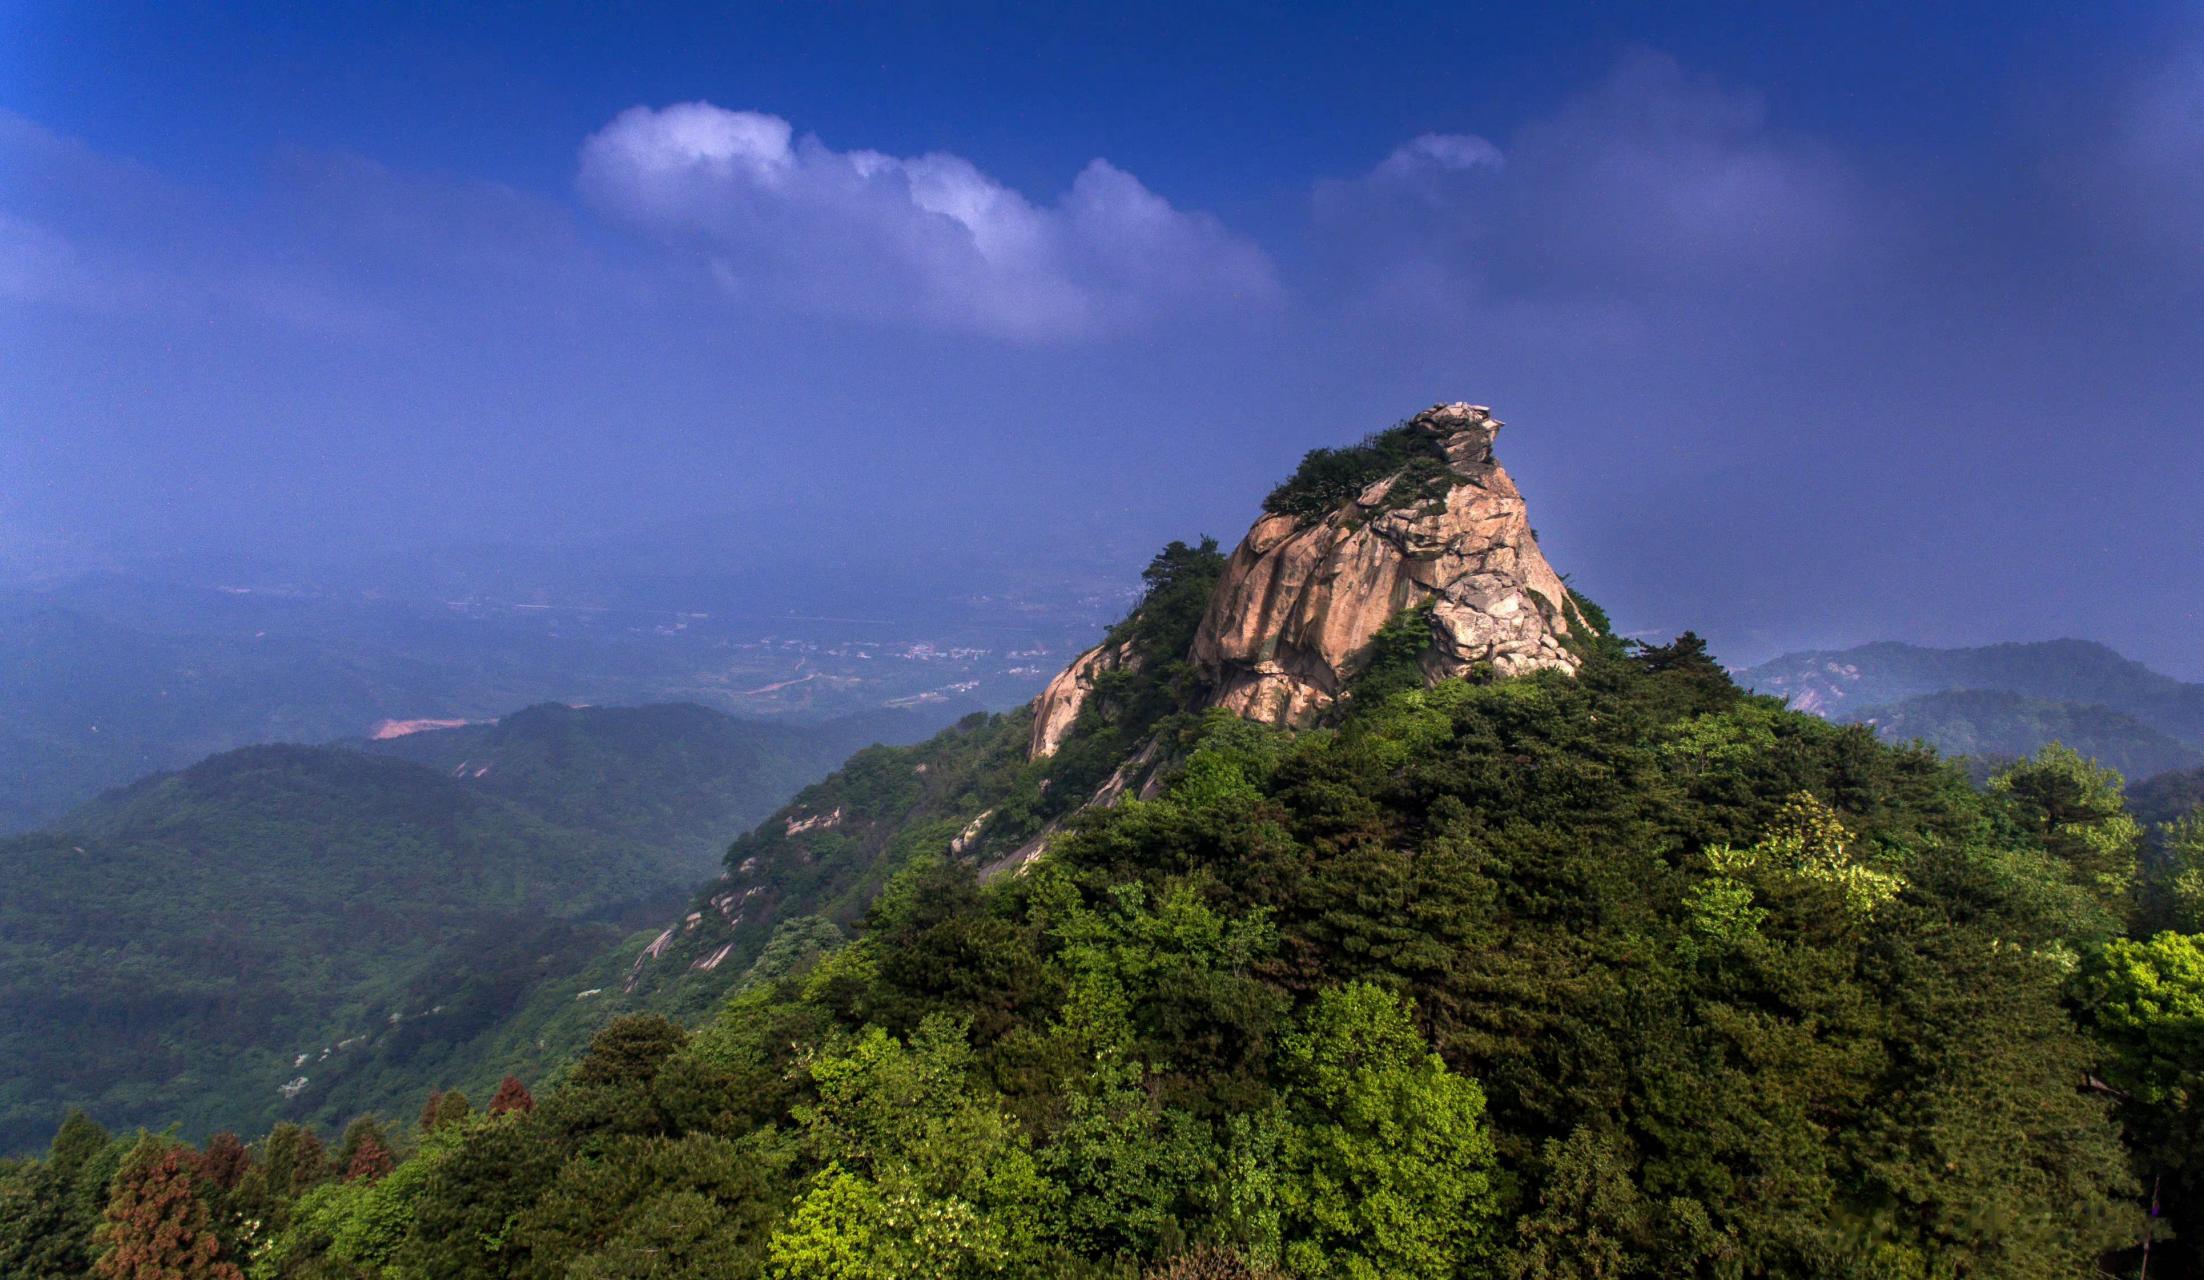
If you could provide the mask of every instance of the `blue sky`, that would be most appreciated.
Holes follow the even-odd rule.
[[[1791,646],[1891,637],[1950,643],[2084,634],[2186,675],[2204,673],[2204,25],[2193,6],[894,6],[89,5],[0,3],[0,571],[20,576],[179,552],[317,560],[472,543],[558,545],[692,537],[729,559],[890,562],[919,548],[947,591],[959,566],[1135,565],[1166,537],[1241,531],[1265,488],[1307,447],[1349,439],[1441,398],[1492,403],[1551,559],[1635,629],[1700,628],[1739,661]]]

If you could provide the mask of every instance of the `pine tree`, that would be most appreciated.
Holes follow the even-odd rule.
[[[265,1142],[261,1164],[269,1187],[278,1199],[290,1200],[314,1184],[328,1177],[331,1172],[323,1143],[312,1130],[296,1124],[278,1123]]]
[[[237,1265],[222,1258],[209,1210],[193,1181],[195,1160],[188,1149],[149,1135],[138,1143],[118,1173],[105,1215],[105,1250],[94,1265],[93,1274],[101,1280],[244,1280]]]
[[[2116,922],[2127,913],[2136,878],[2143,830],[2125,810],[2124,782],[2118,773],[2062,745],[2053,743],[1991,780],[1991,789],[2010,798],[2021,821],[2040,837],[2047,851],[2063,863],[2077,882],[2098,898]]]
[[[463,1091],[453,1090],[432,1090],[424,1104],[419,1121],[423,1133],[433,1133],[448,1123],[464,1120],[471,1112],[471,1105]]]
[[[231,1215],[243,1224],[243,1231],[255,1239],[278,1233],[289,1220],[291,1207],[304,1192],[331,1174],[324,1146],[312,1130],[291,1122],[277,1123],[259,1147],[257,1162],[250,1164],[229,1200]]]
[[[656,1014],[634,1014],[613,1019],[596,1033],[572,1078],[580,1085],[620,1084],[649,1081],[665,1060],[688,1040],[686,1031],[676,1022]]]
[[[463,1123],[472,1113],[470,1101],[462,1091],[455,1089],[443,1092],[438,1103],[436,1121],[433,1127],[439,1129],[448,1124]]]
[[[111,1179],[123,1154],[105,1131],[81,1111],[72,1110],[53,1139],[48,1158],[13,1164],[0,1160],[0,1275],[12,1280],[76,1280],[90,1273]]]
[[[110,1137],[107,1131],[80,1109],[70,1109],[52,1141],[49,1154],[50,1161],[57,1168],[73,1172],[108,1144]]]

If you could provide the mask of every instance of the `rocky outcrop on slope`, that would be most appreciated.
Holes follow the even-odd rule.
[[[1482,663],[1506,677],[1551,667],[1574,671],[1579,661],[1564,641],[1583,621],[1569,605],[1566,588],[1537,548],[1521,494],[1492,454],[1499,423],[1484,407],[1456,403],[1425,410],[1407,424],[1411,446],[1419,442],[1444,466],[1402,470],[1373,481],[1352,498],[1318,517],[1277,511],[1260,518],[1229,560],[1196,639],[1192,656],[1210,688],[1210,701],[1247,718],[1288,727],[1304,727],[1341,696],[1381,628],[1404,611],[1428,605],[1430,641],[1420,661],[1428,681],[1460,676]]]
[[[1138,660],[1130,641],[1113,645],[1105,644],[1084,652],[1046,686],[1034,703],[1035,711],[1029,745],[1030,757],[1052,756],[1070,731],[1094,686],[1097,677],[1112,671],[1137,669]]]

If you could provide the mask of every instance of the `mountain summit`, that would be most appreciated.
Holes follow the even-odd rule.
[[[1400,622],[1405,643],[1423,640],[1414,661],[1429,684],[1485,667],[1502,676],[1579,665],[1566,639],[1592,629],[1537,546],[1521,493],[1493,455],[1500,423],[1484,405],[1437,405],[1349,449],[1313,451],[1293,477],[1269,494],[1260,517],[1229,559],[1196,635],[1191,654],[1208,702],[1251,720],[1292,728],[1307,727],[1343,696],[1352,677],[1368,664],[1387,625]],[[1127,668],[1135,657],[1123,640],[1084,652],[1037,700],[1031,752],[1043,757],[1056,751],[1101,676]]]
[[[1076,814],[1160,795],[1211,711],[1290,731],[1344,717],[1350,704],[1380,702],[1391,692],[1465,677],[1575,673],[1607,624],[1597,609],[1574,596],[1539,551],[1523,497],[1493,454],[1500,423],[1483,405],[1438,404],[1348,447],[1314,450],[1263,500],[1263,513],[1229,557],[1212,542],[1169,544],[1144,570],[1141,602],[1097,643],[1074,659],[1029,706],[999,718],[974,717],[924,747],[861,753],[729,850],[725,872],[636,956],[617,981],[621,1007],[703,1010],[768,951],[793,953],[862,917],[886,867],[922,851],[974,866],[985,880],[1036,864]]]

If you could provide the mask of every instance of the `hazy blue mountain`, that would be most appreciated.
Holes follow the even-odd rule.
[[[50,821],[106,788],[219,751],[261,741],[319,741],[361,734],[380,719],[431,714],[485,718],[531,700],[524,685],[468,672],[453,664],[323,638],[228,629],[158,634],[83,609],[18,605],[0,614],[0,780],[0,831]]]
[[[1787,654],[1735,674],[1744,687],[1786,698],[1793,707],[1837,719],[1864,719],[1882,708],[1927,694],[1956,690],[1991,690],[2035,699],[2111,709],[2188,746],[2204,749],[2204,684],[2183,682],[2128,659],[2102,644],[2077,639],[1946,649],[1883,641],[1853,648]]]
[[[2029,697],[2005,691],[1969,689],[1927,694],[1880,706],[1848,709],[1836,719],[1873,724],[1881,737],[1890,742],[1924,741],[1942,753],[1986,762],[2029,756],[2047,742],[2058,741],[2121,772],[2127,778],[2138,779],[2204,762],[2204,751],[2170,737],[2132,716],[2102,706]]]
[[[105,789],[224,750],[264,741],[321,742],[362,737],[385,719],[487,720],[541,702],[624,704],[688,701],[742,716],[816,723],[898,707],[1004,707],[1029,698],[1062,655],[1093,630],[1079,596],[1002,594],[921,608],[904,600],[871,612],[680,608],[678,600],[723,601],[730,588],[710,583],[661,583],[647,593],[609,594],[578,585],[568,593],[462,577],[466,592],[394,595],[373,586],[289,580],[263,573],[181,582],[106,574],[36,591],[0,592],[0,833],[51,823]]]
[[[717,864],[730,838],[859,749],[877,742],[908,742],[925,736],[970,706],[891,710],[814,725],[749,721],[693,704],[660,704],[637,707],[575,707],[545,703],[489,723],[423,731],[361,744],[361,750],[413,761],[447,774],[466,790],[506,800],[549,821],[618,837],[675,855],[685,876],[701,875]]]

